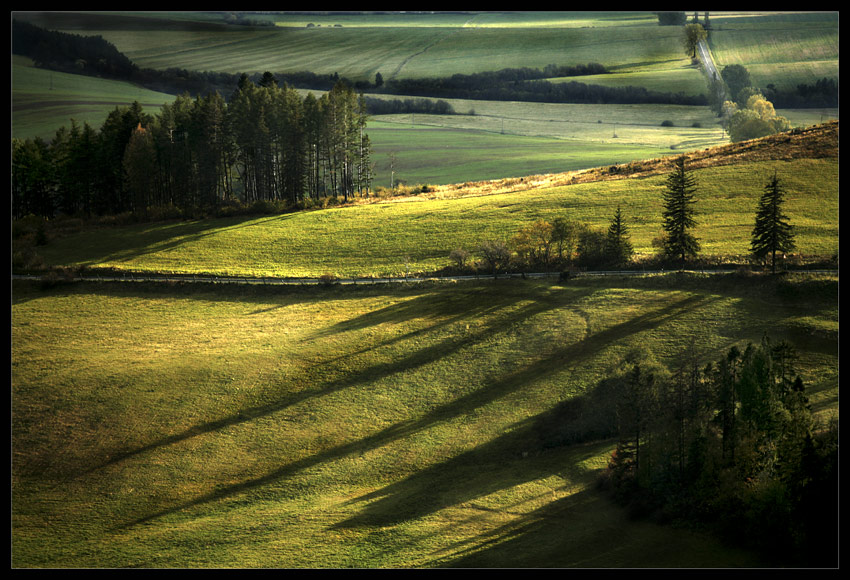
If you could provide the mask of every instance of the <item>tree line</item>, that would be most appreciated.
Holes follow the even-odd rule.
[[[629,267],[634,255],[628,220],[618,203],[606,230],[595,228],[581,222],[558,217],[550,221],[539,219],[521,227],[508,239],[491,238],[481,241],[476,249],[479,260],[474,262],[474,253],[465,248],[455,248],[449,256],[455,271],[482,270],[497,276],[499,272],[536,270],[541,271],[568,271],[574,268],[593,269],[606,268],[613,269]],[[653,242],[662,264],[684,267],[699,256],[701,245],[692,232],[696,225],[696,179],[686,166],[684,156],[675,159],[673,171],[667,176],[663,193],[662,232]],[[772,273],[777,272],[782,256],[796,248],[794,229],[784,211],[786,190],[775,172],[767,182],[757,204],[749,251],[753,259],[769,266]]]
[[[140,216],[159,208],[174,208],[179,214],[231,205],[273,203],[281,207],[292,207],[330,197],[350,198],[370,195],[373,170],[364,99],[342,81],[317,99],[312,93],[302,98],[294,88],[278,86],[273,74],[266,73],[258,85],[243,74],[227,104],[219,92],[194,99],[184,94],[154,115],[147,114],[137,102],[128,107],[115,107],[99,130],[72,121],[70,128],[61,127],[49,143],[39,138],[12,141],[12,210],[14,218],[32,214],[49,218],[59,213],[70,215],[115,215],[129,212]]]
[[[386,82],[384,92],[416,96],[478,100],[543,102],[550,103],[625,104],[668,104],[702,106],[708,105],[708,99],[703,95],[687,95],[682,92],[677,93],[656,91],[637,86],[611,87],[571,81],[567,82],[553,82],[538,78],[501,80],[498,72],[415,79],[397,79]],[[495,79],[495,82],[484,82],[488,79]]]

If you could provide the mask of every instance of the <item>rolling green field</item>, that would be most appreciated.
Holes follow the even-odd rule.
[[[98,131],[109,114],[117,106],[124,107],[137,100],[148,113],[155,114],[163,104],[173,102],[175,96],[145,89],[123,82],[58,72],[35,68],[29,58],[13,55],[11,71],[12,137],[22,139],[40,137],[49,142],[61,126],[70,127],[72,118],[81,126],[86,122]]]
[[[226,25],[222,14],[197,12],[102,13],[18,12],[15,16],[49,28],[82,34],[100,34],[141,67],[162,68],[174,66],[191,70],[219,70],[233,72],[281,72],[307,70],[369,80],[379,71],[386,79],[397,77],[446,76],[514,67],[543,67],[549,64],[569,65],[601,62],[617,75],[592,80],[608,84],[626,82],[649,88],[699,93],[699,73],[687,70],[689,59],[682,53],[679,28],[658,25],[652,12],[527,12],[450,14],[254,15],[276,23],[275,28]],[[756,86],[772,83],[779,87],[793,87],[800,82],[812,82],[824,76],[838,77],[838,12],[789,13],[773,12],[711,12],[711,47],[718,65],[743,64],[750,69]]]
[[[551,220],[560,216],[605,229],[618,204],[622,204],[637,256],[654,254],[651,241],[661,233],[662,194],[665,176],[607,181],[512,193],[450,199],[405,198],[401,200],[253,218],[224,218],[184,222],[166,222],[80,231],[37,249],[48,265],[107,267],[119,270],[236,275],[316,277],[329,272],[338,276],[381,276],[434,271],[450,265],[449,252],[460,246],[474,252],[484,238],[510,238],[519,228],[540,218]],[[695,237],[699,238],[706,256],[742,256],[747,255],[757,201],[767,180],[776,172],[789,192],[785,209],[796,231],[799,254],[829,257],[838,253],[838,161],[833,159],[768,162],[694,170],[698,185]]]
[[[381,72],[385,78],[427,76],[446,76],[511,67],[542,67],[553,63],[564,65],[603,62],[606,66],[639,65],[661,60],[687,61],[680,48],[680,31],[674,27],[659,27],[650,13],[534,13],[414,16],[399,15],[388,18],[377,15],[351,17],[358,25],[335,27],[330,24],[316,28],[227,26],[215,23],[206,15],[200,15],[198,23],[186,20],[186,13],[166,14],[49,13],[20,13],[15,15],[34,24],[64,31],[102,36],[141,67],[162,68],[173,66],[190,70],[212,70],[232,72],[282,72],[308,70],[318,73],[338,73],[349,78],[373,80],[376,72]]]
[[[790,13],[725,16],[722,12],[711,18],[715,27],[710,36],[710,46],[718,68],[734,64],[743,65],[749,71],[753,85],[763,87],[772,82],[779,89],[791,89],[802,83],[812,84],[824,77],[838,79],[838,55],[839,49],[838,12],[808,14]]]
[[[568,286],[515,280],[451,285],[286,290],[263,288],[78,284],[45,290],[33,283],[13,282],[12,367],[12,567],[303,567],[307,568],[556,567],[736,567],[760,565],[757,559],[696,532],[630,519],[594,486],[614,442],[596,441],[565,447],[546,447],[538,426],[558,402],[584,395],[629,352],[645,352],[661,363],[672,363],[693,339],[707,358],[764,333],[794,341],[814,409],[825,418],[838,409],[837,282],[790,278],[781,284],[733,276],[572,281]]]
[[[562,402],[590,398],[596,385],[635,357],[672,368],[692,345],[706,362],[766,335],[791,342],[814,414],[823,421],[839,417],[838,275],[790,273],[774,277],[742,272],[734,274],[675,273],[629,277],[577,277],[565,282],[512,279],[359,285],[276,286],[187,283],[110,283],[12,280],[11,433],[11,558],[12,568],[753,568],[769,564],[702,531],[631,518],[598,485],[616,443],[611,438],[555,445],[545,431]],[[450,251],[508,237],[537,219],[567,218],[604,230],[620,204],[638,259],[650,256],[660,233],[664,174],[494,193],[462,188],[463,182],[569,171],[697,151],[729,142],[708,107],[542,104],[451,100],[458,116],[381,115],[368,122],[378,186],[389,186],[389,154],[397,155],[396,181],[459,186],[398,198],[358,200],[350,205],[272,215],[93,226],[78,219],[58,220],[45,245],[33,245],[34,235],[13,236],[13,264],[26,249],[44,266],[232,276],[395,276],[431,273],[450,265]],[[257,15],[275,27],[229,26],[214,12],[25,13],[26,20],[69,32],[101,35],[141,66],[233,71],[308,70],[360,78],[446,75],[510,67],[601,62],[615,71],[594,81],[697,94],[705,88],[700,72],[682,53],[679,27],[659,27],[652,13],[560,12],[335,15]],[[758,198],[775,172],[788,192],[784,209],[795,228],[798,254],[810,261],[837,257],[839,243],[839,162],[837,157],[742,162],[696,170],[696,235],[705,255],[721,264],[747,255]],[[787,86],[837,74],[837,14],[712,13],[717,64],[744,63],[758,81]],[[44,71],[12,57],[12,137],[50,136],[71,118],[99,127],[116,104],[138,100],[148,113],[174,98],[121,83]],[[838,117],[837,110],[779,111],[798,127]]]
[[[55,29],[81,34],[101,34],[141,67],[179,67],[198,70],[338,72],[353,79],[373,80],[377,71],[386,77],[444,76],[513,67],[602,63],[613,73],[579,79],[609,86],[636,85],[652,90],[700,94],[707,90],[701,73],[682,52],[678,27],[660,27],[652,13],[566,12],[533,12],[529,13],[308,15],[258,15],[277,24],[276,29],[225,25],[222,14],[185,12],[105,13],[18,12],[15,17]],[[407,182],[437,184],[557,172],[606,165],[705,148],[728,141],[708,107],[624,105],[569,105],[451,100],[458,116],[375,116],[369,124],[376,166],[376,185],[390,186],[389,154],[396,153],[398,176]],[[116,104],[138,100],[150,113],[174,97],[106,81],[33,69],[20,59],[13,59],[13,137],[51,139],[56,129],[73,119],[99,127]],[[780,86],[813,81],[828,73],[837,75],[837,25],[833,14],[818,14],[782,16],[746,13],[735,16],[716,12],[717,39],[712,41],[718,63],[755,54],[750,38],[782,45],[772,55],[771,81]],[[779,110],[796,127],[838,118],[838,110],[796,111]],[[782,43],[783,30],[794,29],[793,41],[813,48],[792,67],[794,43]],[[755,55],[744,58],[747,66],[758,65]],[[323,27],[305,28],[310,21]],[[753,37],[760,26],[768,28]],[[674,126],[660,127],[663,120]]]

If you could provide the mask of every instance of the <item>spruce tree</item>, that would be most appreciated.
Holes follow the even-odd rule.
[[[623,265],[630,260],[633,253],[633,247],[631,245],[627,227],[624,222],[622,216],[621,207],[618,205],[607,232],[606,243],[606,252],[610,261],[617,266]]]
[[[686,170],[684,157],[680,157],[676,161],[674,172],[667,179],[667,188],[663,195],[664,209],[662,214],[664,221],[663,227],[665,231],[664,246],[665,254],[670,257],[679,258],[683,268],[687,258],[696,256],[700,249],[700,245],[695,237],[688,231],[696,225],[694,218],[694,194],[696,187],[696,182],[693,176]]]
[[[793,228],[787,221],[787,216],[783,214],[782,207],[784,200],[785,192],[778,179],[777,174],[774,175],[765,187],[757,209],[755,224],[752,234],[751,249],[753,256],[761,260],[770,254],[772,274],[776,272],[776,259],[777,253],[789,252],[795,248]]]

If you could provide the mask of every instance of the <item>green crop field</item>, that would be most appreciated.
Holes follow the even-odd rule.
[[[174,100],[174,96],[141,88],[128,83],[46,70],[33,67],[30,59],[13,55],[11,69],[12,137],[19,138],[40,137],[49,141],[61,126],[69,127],[72,118],[80,125],[87,122],[97,131],[110,113],[117,106],[124,107],[136,100],[151,114],[158,112],[159,107]]]
[[[52,29],[102,36],[141,67],[240,72],[283,72],[307,70],[318,73],[337,73],[352,79],[372,79],[377,71],[386,77],[446,76],[513,67],[543,67],[549,64],[567,65],[600,62],[608,66],[646,66],[647,62],[670,61],[673,69],[688,59],[682,54],[679,29],[658,26],[651,13],[521,13],[504,14],[408,16],[350,16],[357,25],[336,27],[329,21],[322,27],[306,28],[292,26],[264,27],[225,26],[223,20],[217,23],[207,15],[199,14],[197,22],[188,21],[186,13],[167,14],[97,13],[19,13],[18,17]]]
[[[639,143],[616,139],[612,135],[637,135],[680,143],[687,138],[687,130],[664,131],[607,124],[600,126],[595,124],[571,125],[576,131],[576,138],[564,138],[502,134],[499,128],[502,119],[477,117],[471,120],[455,117],[426,118],[411,127],[409,116],[381,116],[369,126],[369,134],[372,139],[376,178],[375,185],[389,187],[391,178],[390,155],[395,154],[395,182],[402,180],[410,184],[446,184],[568,171],[628,162],[635,159],[655,158],[678,153],[675,148],[649,142]],[[697,130],[692,132],[700,143],[711,144],[710,132]],[[536,123],[519,121],[512,124],[515,129],[522,130]],[[483,126],[488,129],[474,129]]]
[[[696,532],[630,519],[594,486],[614,442],[600,441],[565,447],[542,447],[537,425],[559,401],[582,396],[630,351],[647,352],[661,363],[672,363],[693,339],[707,357],[765,333],[794,340],[814,410],[825,417],[838,410],[837,282],[788,279],[782,292],[757,278],[707,278],[573,281],[569,286],[518,281],[463,285],[293,290],[79,284],[44,291],[33,283],[13,282],[12,327],[13,567],[282,567],[330,568],[415,567],[734,567],[759,565],[753,557]]]
[[[795,88],[799,83],[813,84],[824,77],[838,79],[838,66],[839,36],[837,11],[824,13],[756,14],[740,14],[727,16],[720,12],[711,20],[716,26],[710,36],[710,44],[713,56],[719,69],[727,65],[738,64],[746,67],[755,86],[763,87],[771,83],[782,89]]]
[[[380,276],[433,271],[450,265],[449,252],[460,246],[473,252],[484,238],[508,238],[533,220],[563,217],[605,229],[618,204],[623,205],[637,255],[653,254],[652,239],[660,235],[664,176],[650,178],[607,181],[522,192],[442,200],[411,197],[403,201],[367,204],[258,218],[224,218],[187,222],[168,222],[82,231],[37,249],[47,264],[55,265],[115,268],[119,270],[234,275],[314,277],[329,273],[339,276]],[[748,253],[757,200],[775,170],[789,192],[786,211],[797,230],[799,254],[829,257],[838,253],[838,162],[834,160],[800,160],[719,167],[693,171],[699,185],[695,234],[700,239],[706,256],[742,256]]]

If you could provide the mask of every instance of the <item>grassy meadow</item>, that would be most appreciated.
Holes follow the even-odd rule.
[[[604,230],[620,203],[638,257],[653,254],[652,240],[661,233],[662,196],[665,175],[647,178],[606,181],[500,194],[438,199],[426,195],[272,216],[222,218],[193,221],[163,222],[84,230],[68,235],[37,249],[47,265],[55,265],[114,268],[118,270],[230,275],[316,277],[328,273],[343,277],[399,275],[434,271],[450,265],[449,252],[460,246],[474,252],[482,240],[493,238],[509,239],[519,228],[541,218],[549,220],[559,217],[580,221]],[[798,253],[828,257],[838,253],[838,162],[834,159],[753,163],[694,170],[698,185],[695,235],[701,242],[704,255],[741,257],[748,253],[756,206],[765,185],[775,170],[789,192],[785,209],[797,233]]]
[[[12,567],[304,567],[308,568],[507,567],[742,567],[760,564],[754,556],[722,545],[701,533],[630,519],[594,486],[614,443],[606,440],[551,447],[541,427],[558,402],[584,396],[629,353],[638,352],[671,365],[692,340],[708,358],[765,333],[794,340],[813,406],[824,418],[837,411],[837,281],[790,278],[780,283],[734,276],[577,281],[565,285],[515,280],[480,283],[315,289],[77,284],[44,290],[35,283],[13,282],[12,439]]]

